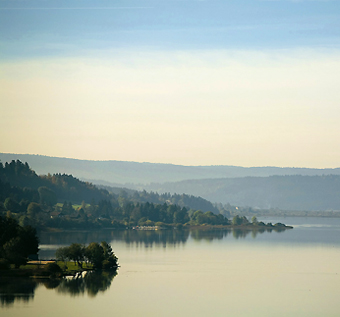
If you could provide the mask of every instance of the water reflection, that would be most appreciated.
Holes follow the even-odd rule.
[[[117,274],[116,270],[111,271],[99,271],[89,272],[83,276],[71,278],[56,279],[36,280],[27,278],[25,279],[11,278],[13,279],[0,279],[0,300],[1,306],[10,306],[19,301],[28,302],[34,299],[34,294],[36,289],[39,285],[43,285],[48,290],[55,290],[57,293],[72,296],[83,296],[86,294],[91,297],[95,297],[100,292],[104,292],[110,288],[112,281]]]
[[[0,281],[1,304],[0,311],[1,317],[41,316],[45,313],[52,316],[69,315],[71,311],[85,317],[114,311],[116,316],[208,316],[224,316],[227,307],[229,315],[238,316],[337,316],[339,311],[339,294],[340,276],[339,272],[340,252],[340,220],[332,219],[322,220],[324,226],[320,227],[317,220],[286,219],[277,221],[293,225],[294,230],[287,230],[283,233],[261,231],[225,230],[206,230],[126,231],[103,230],[99,232],[47,233],[40,237],[43,244],[42,252],[49,251],[52,258],[57,247],[75,242],[86,244],[95,241],[105,240],[111,243],[121,265],[118,278],[94,277],[95,283],[90,284],[92,279],[90,275],[85,279],[58,281],[46,280],[42,283],[28,285],[25,290],[17,288],[17,283],[11,286]]]
[[[111,241],[109,242],[118,241],[123,241],[128,244],[141,244],[147,247],[151,247],[154,245],[161,246],[182,244],[188,240],[189,234],[189,230],[101,230],[103,231],[71,232],[54,232],[56,233],[44,232],[40,233],[40,239],[43,249],[54,249],[61,245],[68,245],[71,243],[77,243],[88,244],[92,242]]]
[[[190,233],[191,238],[196,241],[204,240],[206,241],[221,240],[225,238],[229,235],[236,239],[244,238],[250,235],[255,238],[260,234],[267,232],[275,232],[279,233],[285,231],[285,229],[281,229],[275,228],[276,229],[268,228],[262,228],[254,230],[236,229],[211,229],[203,230],[201,229],[191,230]]]
[[[187,230],[111,230],[80,232],[68,232],[46,233],[41,233],[40,240],[42,244],[40,247],[43,251],[39,255],[44,258],[48,257],[53,258],[55,249],[62,245],[68,245],[72,243],[78,243],[87,244],[92,242],[109,241],[113,243],[116,241],[122,241],[129,245],[144,246],[142,247],[150,248],[154,246],[168,247],[184,244],[191,238],[196,241],[203,240],[211,241],[224,239],[229,235],[235,239],[244,238],[250,234],[254,239],[260,234],[267,232],[282,232],[286,229],[276,228],[264,228],[252,230],[246,229],[201,229]]]
[[[166,247],[168,245],[177,245],[186,243],[189,237],[189,230],[147,230],[149,231],[143,230],[125,230],[119,235],[115,235],[115,240],[123,241],[128,244],[141,244],[145,246],[145,247],[160,246]]]
[[[206,240],[205,241],[221,240],[228,236],[230,233],[231,235],[232,230],[203,230],[197,229],[195,230],[191,230],[190,235],[191,233],[191,238],[196,241]]]
[[[83,295],[86,293],[91,297],[95,297],[99,292],[103,292],[109,289],[111,285],[113,278],[117,275],[117,271],[107,271],[103,272],[88,272],[84,277],[80,277],[68,279],[62,279],[56,290],[58,293],[67,294],[72,296],[76,296]]]
[[[10,278],[0,278],[0,300],[1,306],[8,306],[14,304],[15,301],[20,301],[27,302],[33,299],[35,290],[38,285],[36,281],[29,279],[21,279],[19,278],[14,280]]]

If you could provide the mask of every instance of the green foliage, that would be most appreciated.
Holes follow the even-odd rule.
[[[13,198],[9,197],[4,201],[4,205],[5,209],[6,210],[16,213],[16,212],[20,212],[20,206],[17,201],[16,202]]]
[[[92,242],[85,250],[85,255],[89,262],[92,263],[95,268],[101,269],[101,268],[105,269],[109,269],[116,268],[118,265],[117,261],[118,261],[117,257],[114,254],[111,247],[107,242],[103,241],[100,245],[98,243]]]
[[[102,241],[101,244],[101,246],[103,250],[103,254],[105,259],[108,259],[111,255],[112,257],[113,253],[111,245],[106,242],[107,241]]]
[[[82,263],[84,260],[84,256],[85,248],[82,244],[74,243],[67,247],[61,247],[56,250],[56,259],[60,261],[64,261],[64,262],[68,260],[75,262],[81,269],[82,267]]]
[[[183,194],[173,194],[167,193],[159,194],[154,192],[138,191],[128,190],[120,191],[116,188],[101,186],[107,189],[111,193],[119,194],[118,199],[122,207],[128,200],[130,200],[135,203],[144,203],[163,204],[176,205],[188,209],[192,209],[206,211],[211,211],[218,214],[218,208],[214,207],[212,203],[201,197],[196,197],[191,195]]]
[[[28,205],[27,210],[27,215],[31,218],[33,218],[42,211],[42,210],[39,204],[34,202],[32,202]]]
[[[222,215],[221,214],[217,215],[210,212],[209,211],[204,213],[200,210],[193,212],[191,216],[191,223],[193,224],[200,225],[204,224],[215,225],[228,225],[229,223],[228,219],[226,218]]]
[[[249,224],[249,223],[248,219],[244,216],[242,217],[238,215],[237,214],[234,218],[233,216],[232,223],[235,227],[236,226],[247,224]]]
[[[93,199],[98,201],[104,199],[109,199],[110,196],[106,190],[101,190],[89,183],[81,181],[71,175],[59,174],[39,176],[31,169],[27,163],[23,164],[20,160],[14,161],[5,164],[4,168],[1,163],[0,174],[0,200],[3,201],[8,197],[16,198],[16,202],[24,198],[30,200],[28,201],[40,202],[51,206],[55,204],[55,197],[60,201],[68,200],[81,203],[82,201],[89,202]],[[38,194],[38,188],[41,188]]]
[[[21,265],[26,263],[28,255],[33,254],[37,254],[38,250],[39,241],[36,234],[36,230],[30,226],[21,227],[15,219],[8,217],[0,217],[0,258],[4,258],[17,267]]]
[[[115,255],[111,255],[106,259],[103,260],[102,264],[102,268],[105,270],[113,269],[117,268],[118,264],[118,259]]]
[[[82,262],[84,261],[85,255],[84,257],[85,247],[81,244],[77,243],[73,243],[68,247],[67,252],[68,252],[67,255],[69,259],[75,262],[82,268]]]
[[[111,245],[104,241],[100,243],[94,242],[90,243],[86,248],[82,245],[76,243],[72,244],[68,247],[61,247],[56,250],[56,256],[57,260],[66,262],[64,261],[70,260],[76,262],[80,268],[83,268],[83,261],[87,261],[91,263],[95,269],[110,269],[117,268],[118,264],[118,259],[113,252]]]
[[[222,215],[214,213],[217,209],[209,202],[199,197],[184,195],[177,195],[150,193],[145,192],[121,191],[118,196],[103,189],[98,189],[93,185],[79,180],[70,175],[58,174],[38,176],[29,168],[28,164],[23,164],[19,161],[13,161],[0,170],[0,202],[4,201],[4,208],[20,221],[20,225],[31,225],[37,228],[44,228],[49,227],[67,229],[89,229],[110,227],[111,228],[124,228],[138,225],[145,226],[152,226],[157,223],[163,223],[164,227],[189,223],[197,225],[203,224],[218,225],[227,225],[229,220]],[[202,206],[202,210],[195,214],[189,213],[187,206]],[[9,181],[4,185],[1,180]],[[56,204],[57,200],[65,202]],[[27,186],[21,189],[17,186]],[[72,205],[72,203],[79,203],[79,205]]]
[[[76,210],[73,207],[71,202],[68,202],[68,203],[65,201],[62,207],[62,213],[66,215],[70,215]]]
[[[61,247],[56,250],[56,259],[60,261],[66,262],[68,258],[69,253],[68,251],[68,247]]]
[[[57,263],[53,262],[54,263],[49,263],[45,265],[44,270],[48,275],[48,276],[55,277],[61,277],[63,273],[62,269],[61,268]]]
[[[79,267],[77,263],[75,263],[72,261],[67,261],[63,262],[61,261],[57,261],[57,264],[60,266],[64,273],[68,274],[69,273],[73,273],[77,271],[79,271]],[[82,265],[82,269],[85,270],[89,270],[93,269],[93,265],[89,263],[84,262]]]
[[[93,242],[89,244],[89,245],[85,250],[85,256],[88,260],[91,264],[92,263],[95,268],[100,269],[102,268],[102,264],[104,260],[104,250],[102,246],[97,243]]]
[[[43,186],[38,188],[38,192],[40,197],[40,202],[41,204],[45,204],[49,206],[52,206],[56,204],[57,202],[57,197],[54,191],[49,188],[45,186]]]
[[[258,222],[257,218],[255,217],[257,216],[253,216],[251,220],[252,225],[253,224],[257,224]]]

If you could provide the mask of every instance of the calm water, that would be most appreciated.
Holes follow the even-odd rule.
[[[4,282],[0,286],[0,316],[49,316],[74,315],[86,317],[105,313],[117,316],[306,316],[340,316],[340,219],[324,218],[264,218],[264,222],[281,222],[292,225],[295,229],[282,232],[265,232],[261,233],[233,231],[118,231],[45,233],[41,235],[41,258],[52,258],[56,248],[73,242],[86,243],[105,240],[111,243],[121,266],[116,276],[107,274],[93,274],[77,280],[67,280],[55,283],[49,282],[41,283],[18,280],[14,283]]]

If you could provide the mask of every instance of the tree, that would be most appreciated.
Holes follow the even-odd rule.
[[[112,249],[111,245],[106,242],[107,241],[102,241],[101,244],[102,247],[104,252],[104,259],[102,265],[103,269],[113,269],[118,267],[118,259],[113,252]]]
[[[3,248],[5,256],[6,259],[11,263],[15,265],[15,268],[19,268],[21,264],[22,265],[23,265],[27,263],[27,258],[20,252],[21,250],[21,241],[19,237],[15,237],[10,240],[4,244]]]
[[[29,255],[37,254],[38,250],[39,240],[36,234],[36,230],[30,226],[21,227],[16,220],[9,217],[4,218],[0,217],[0,258],[4,258],[17,267],[21,265],[26,263]]]
[[[242,224],[242,218],[238,215],[237,215],[233,217],[232,221],[232,225],[238,225]]]
[[[68,259],[69,259],[77,263],[80,268],[82,268],[82,263],[84,260],[85,247],[81,244],[76,243],[72,243],[66,250]]]
[[[104,250],[102,246],[95,242],[93,242],[89,244],[89,245],[85,250],[85,255],[89,262],[93,264],[94,268],[101,269],[102,267],[102,263],[104,259]]]
[[[55,192],[45,186],[43,186],[38,188],[38,192],[40,197],[40,202],[49,206],[52,206],[56,204],[57,202],[57,198]]]
[[[20,211],[20,206],[18,202],[17,201],[10,197],[8,197],[4,202],[4,206],[6,210],[16,213]]]
[[[92,263],[95,269],[112,269],[117,268],[118,264],[118,259],[113,252],[111,246],[106,242],[104,241],[99,244],[95,242],[90,243],[86,248],[83,245],[75,243],[70,245],[69,247],[61,247],[56,250],[56,259],[62,261],[71,260],[78,263],[79,267],[82,268],[82,262],[86,259],[91,263]]]
[[[56,258],[59,262],[60,261],[66,262],[66,261],[68,258],[68,247],[61,247],[56,250]]]
[[[58,264],[54,262],[50,263],[48,263],[44,268],[45,273],[51,277],[62,277],[62,270]]]
[[[38,245],[39,247],[39,240],[36,233],[36,229],[30,226],[26,226],[24,227],[19,227],[19,237],[21,240],[21,252],[26,256],[33,254],[37,254],[39,250]]]
[[[41,212],[41,208],[40,205],[34,202],[32,202],[28,205],[27,209],[27,213],[30,218],[34,218],[37,214]]]
[[[101,244],[102,249],[103,247],[104,258],[106,259],[111,256],[113,255],[113,253],[111,245],[106,242],[107,241],[102,241]]]

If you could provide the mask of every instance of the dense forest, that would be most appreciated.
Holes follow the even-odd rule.
[[[115,188],[108,186],[97,186],[100,188],[106,189],[109,193],[114,194],[120,195],[125,197],[129,197],[130,201],[136,202],[161,204],[165,203],[178,205],[185,208],[190,209],[206,211],[210,211],[214,213],[218,213],[221,211],[209,201],[201,197],[190,195],[173,193],[175,194],[165,193],[160,194],[152,191],[148,192],[144,190],[142,191],[133,190],[124,188]]]
[[[139,192],[128,193],[122,189],[119,195],[102,188],[98,188],[90,183],[81,181],[71,175],[61,174],[51,174],[39,176],[29,167],[28,163],[23,163],[18,160],[0,165],[0,212],[17,220],[21,226],[31,225],[37,228],[95,228],[106,227],[123,228],[135,226],[161,226],[165,227],[171,225],[180,226],[186,224],[197,225],[201,224],[222,225],[227,225],[231,223],[223,214],[217,214],[218,210],[207,201],[201,198],[187,195],[173,195],[167,194],[159,195],[155,193]]]

